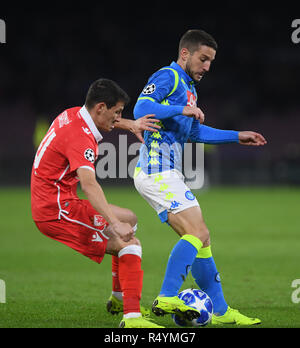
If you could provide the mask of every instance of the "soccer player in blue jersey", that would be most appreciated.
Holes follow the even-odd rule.
[[[178,299],[177,295],[184,281],[190,270],[198,286],[210,296],[214,307],[213,324],[234,323],[238,325],[251,325],[260,323],[260,319],[250,318],[229,307],[224,297],[219,275],[212,255],[209,231],[204,221],[198,201],[184,182],[184,177],[181,171],[181,158],[183,146],[189,139],[193,142],[213,144],[236,143],[244,145],[262,146],[266,144],[266,140],[261,134],[250,131],[237,131],[221,130],[203,125],[204,119],[204,113],[197,106],[197,95],[195,87],[208,72],[216,54],[217,44],[212,36],[201,30],[188,30],[180,40],[178,60],[154,73],[140,95],[134,109],[134,115],[136,119],[148,114],[155,114],[156,119],[160,120],[161,129],[157,132],[146,131],[144,135],[145,144],[140,148],[140,157],[135,172],[134,180],[136,189],[156,211],[162,222],[167,222],[180,237],[172,251],[167,264],[165,275],[159,295],[153,303],[152,310],[156,315],[163,315],[167,313],[177,313],[188,319],[200,316],[198,311],[185,305],[183,301]]]

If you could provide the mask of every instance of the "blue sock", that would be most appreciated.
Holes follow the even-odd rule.
[[[192,275],[200,289],[207,293],[211,299],[213,303],[213,309],[215,314],[222,315],[227,311],[228,306],[224,298],[222,287],[219,274],[216,267],[214,260],[212,256],[210,246],[209,247],[200,249],[200,250],[192,266]]]
[[[164,296],[169,297],[177,296],[180,289],[189,272],[197,254],[199,250],[202,246],[202,242],[198,238],[191,235],[184,235],[174,247],[169,258],[165,275],[160,293],[160,296]]]

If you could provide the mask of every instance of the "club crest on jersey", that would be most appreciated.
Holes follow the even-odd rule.
[[[95,161],[95,154],[93,150],[89,148],[90,149],[86,149],[84,153],[84,157],[89,161],[92,163],[96,162]]]
[[[195,197],[191,191],[186,191],[185,194],[186,199],[190,200],[191,201],[195,199]]]
[[[156,89],[156,85],[153,83],[148,85],[143,89],[143,92],[141,92],[145,95],[149,95],[153,93],[154,93],[154,92]]]

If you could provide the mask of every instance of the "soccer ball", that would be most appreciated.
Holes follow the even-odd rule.
[[[174,313],[172,316],[172,318],[175,324],[179,326],[191,326],[198,327],[207,325],[211,320],[213,312],[213,305],[211,300],[209,296],[204,292],[202,290],[189,288],[179,293],[178,297],[185,302],[185,304],[196,309],[200,311],[200,316],[196,319],[189,321],[183,319]]]

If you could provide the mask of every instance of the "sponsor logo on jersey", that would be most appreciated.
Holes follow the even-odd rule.
[[[198,106],[197,105],[197,103],[196,100],[197,100],[195,95],[188,90],[187,91],[187,106],[194,107]]]
[[[62,127],[69,124],[70,123],[72,122],[69,120],[67,111],[65,111],[60,115],[58,116],[59,124],[59,128],[63,128]]]

